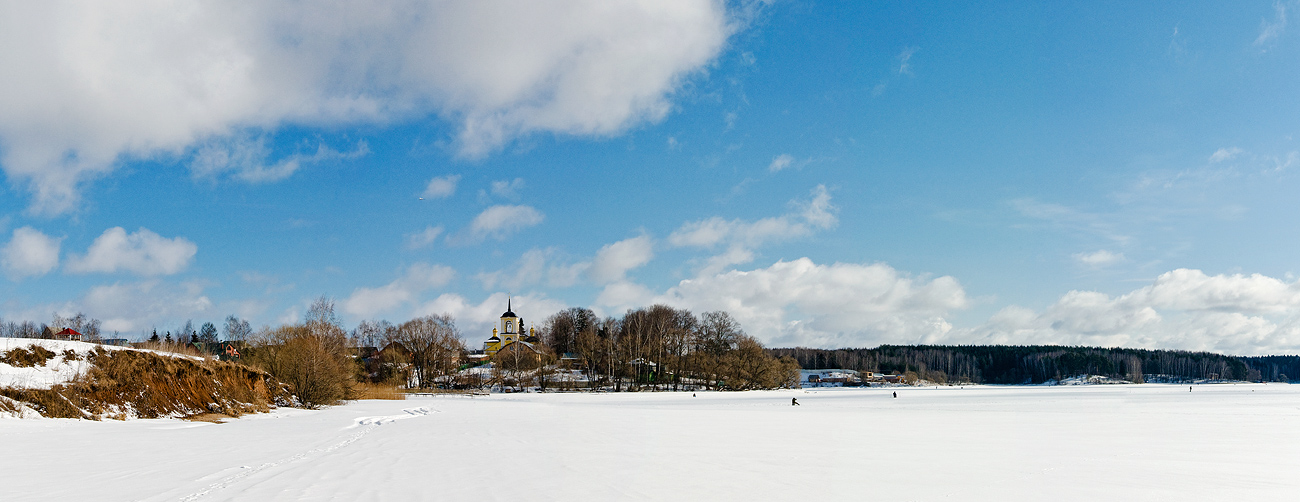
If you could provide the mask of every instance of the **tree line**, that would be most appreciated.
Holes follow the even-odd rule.
[[[706,312],[698,316],[687,310],[661,305],[629,310],[620,317],[599,318],[590,309],[575,307],[553,314],[543,324],[540,336],[546,349],[559,357],[558,371],[579,370],[590,379],[589,386],[614,390],[681,390],[685,388],[740,390],[784,387],[797,385],[799,367],[792,358],[774,356],[766,352],[758,340],[746,334],[739,323],[725,311]]]
[[[61,331],[66,328],[70,328],[82,334],[85,341],[97,342],[101,340],[101,321],[90,317],[81,312],[68,316],[63,316],[56,312],[54,312],[50,323],[38,323],[28,320],[20,321],[0,319],[0,337],[21,338],[42,338]]]
[[[1032,384],[1082,375],[1097,375],[1137,382],[1152,380],[1174,381],[1212,379],[1258,381],[1288,381],[1290,375],[1300,374],[1300,356],[1239,357],[1205,352],[1040,345],[1032,346],[907,346],[883,345],[877,348],[843,349],[782,348],[768,350],[775,356],[792,357],[805,369],[829,369],[838,368],[887,373],[910,373],[919,378],[938,383]]]
[[[796,385],[799,369],[792,359],[769,356],[760,342],[744,333],[739,323],[726,312],[707,312],[697,316],[688,310],[656,305],[646,308],[629,310],[619,317],[599,317],[590,309],[575,307],[551,315],[537,327],[537,339],[508,346],[488,359],[466,347],[451,315],[424,316],[397,325],[382,319],[362,321],[351,333],[353,346],[383,348],[360,359],[359,378],[374,382],[400,382],[414,388],[498,388],[557,390],[595,389],[621,391],[708,389],[743,390]],[[490,371],[467,371],[480,363],[489,363]]]
[[[358,384],[387,384],[412,389],[507,389],[639,391],[712,389],[721,390],[749,390],[797,385],[799,367],[792,358],[773,357],[726,312],[707,312],[698,316],[687,310],[658,305],[628,311],[619,317],[600,317],[588,308],[572,308],[552,315],[539,326],[537,339],[508,346],[489,358],[467,347],[453,317],[446,314],[423,316],[397,324],[384,320],[364,320],[351,330],[345,330],[330,299],[322,296],[311,305],[302,323],[263,328],[241,340],[242,361],[267,371],[292,387],[305,405],[316,406],[356,396]]]

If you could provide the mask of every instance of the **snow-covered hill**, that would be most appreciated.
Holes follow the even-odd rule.
[[[243,366],[193,356],[79,342],[15,338],[0,338],[0,416],[18,417],[117,418],[180,416],[211,412],[234,415],[268,409],[272,404],[286,399],[283,389],[266,374]]]
[[[54,355],[42,364],[31,366],[15,366],[0,358],[0,387],[6,387],[30,389],[47,389],[54,385],[67,383],[78,375],[84,374],[90,365],[86,356],[95,350],[137,350],[124,347],[110,346],[83,342],[22,338],[0,338],[0,357],[14,349],[32,352],[38,347],[50,352]]]

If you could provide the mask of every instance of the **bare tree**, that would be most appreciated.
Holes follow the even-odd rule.
[[[250,323],[232,314],[227,317],[223,326],[223,335],[227,341],[245,341],[252,333],[252,329]]]
[[[396,340],[404,346],[410,354],[411,363],[417,385],[423,389],[437,386],[439,381],[455,372],[465,348],[453,317],[447,314],[440,314],[417,318],[400,325],[396,331]]]

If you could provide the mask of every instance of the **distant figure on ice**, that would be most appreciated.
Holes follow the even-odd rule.
[[[895,392],[892,393],[893,397],[893,398],[897,398],[897,393]]]
[[[1192,386],[1189,386],[1189,392],[1192,392]]]
[[[693,392],[692,397],[696,397],[695,392],[694,394]]]
[[[792,398],[792,406],[799,406],[799,403],[798,403],[796,398]]]

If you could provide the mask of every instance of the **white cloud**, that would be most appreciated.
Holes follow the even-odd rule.
[[[133,283],[117,283],[93,287],[74,305],[65,306],[64,311],[84,311],[86,315],[103,320],[103,330],[120,332],[125,335],[137,333],[152,325],[159,325],[178,322],[183,319],[215,315],[212,301],[204,294],[202,285],[192,282],[175,284],[152,280]]]
[[[839,263],[819,266],[807,257],[791,261],[780,261],[766,268],[704,275],[684,281],[662,293],[655,293],[640,285],[624,281],[611,284],[602,291],[597,303],[615,310],[662,303],[696,311],[725,310],[737,318],[747,332],[770,345],[785,346],[854,347],[891,343],[926,343],[940,340],[952,327],[943,317],[951,310],[965,308],[968,304],[964,290],[954,278],[946,276],[932,279],[909,277],[884,264]]]
[[[810,192],[812,197],[807,201],[790,201],[796,212],[777,217],[771,217],[749,222],[740,219],[726,220],[718,216],[684,224],[667,237],[672,246],[713,249],[723,244],[727,247],[726,251],[707,260],[705,266],[699,273],[706,274],[715,273],[730,265],[746,263],[753,259],[752,249],[770,242],[805,237],[817,230],[830,229],[837,225],[836,208],[831,202],[831,196],[824,185],[819,185]]]
[[[815,229],[831,229],[838,223],[834,213],[836,209],[830,202],[830,196],[823,184],[811,190],[812,198],[809,202],[791,201],[800,210],[796,213],[749,222],[738,219],[731,220],[715,217],[684,224],[672,233],[668,239],[670,244],[680,247],[691,247],[712,248],[720,244],[737,243],[747,246],[757,246],[770,241],[801,237],[811,234]]]
[[[790,166],[795,159],[789,154],[781,154],[774,158],[769,165],[768,168],[770,172],[778,172]]]
[[[290,174],[297,166],[261,156],[255,145],[204,148],[250,132],[272,131],[288,123],[312,127],[365,123],[385,123],[437,115],[458,124],[455,146],[461,156],[475,157],[490,153],[518,136],[537,132],[602,136],[616,134],[636,124],[659,121],[673,109],[669,98],[687,77],[713,62],[738,26],[723,2],[606,2],[598,0],[555,2],[425,2],[414,0],[347,1],[307,3],[278,0],[252,3],[212,0],[185,3],[125,1],[88,4],[53,0],[44,2],[8,2],[0,6],[0,107],[0,139],[7,178],[33,192],[32,211],[57,214],[74,208],[82,184],[112,172],[120,160],[135,158],[192,157],[196,173],[231,171],[250,179],[273,179]]]
[[[1229,148],[1221,148],[1215,151],[1209,158],[1209,163],[1217,163],[1232,159],[1244,151],[1242,149],[1235,147]]]
[[[444,230],[442,226],[428,226],[423,230],[406,235],[405,240],[404,247],[409,250],[421,249],[432,245]]]
[[[58,265],[61,239],[52,238],[39,231],[27,226],[13,230],[11,239],[0,252],[0,263],[9,277],[16,280],[26,277],[43,275],[51,271]]]
[[[506,310],[508,297],[513,310],[528,325],[539,325],[549,316],[566,308],[566,304],[537,294],[515,295],[511,298],[505,293],[498,292],[490,295],[480,303],[474,304],[459,294],[446,293],[420,306],[413,313],[413,317],[434,314],[448,314],[454,317],[457,325],[470,348],[476,348],[491,335],[492,328],[496,326],[501,314]]]
[[[1081,264],[1091,267],[1099,268],[1119,263],[1125,259],[1123,253],[1115,253],[1105,250],[1098,250],[1098,251],[1087,253],[1078,253],[1071,256]]]
[[[535,248],[524,253],[515,265],[515,270],[501,270],[480,273],[475,276],[487,290],[499,287],[514,288],[543,284],[552,287],[566,287],[574,285],[590,266],[590,262],[582,262],[565,264],[557,260],[558,249],[554,248],[539,249]]]
[[[201,282],[191,281],[173,283],[155,279],[136,282],[119,282],[91,287],[74,300],[55,304],[34,305],[15,311],[15,305],[8,305],[12,318],[40,321],[48,319],[51,312],[56,312],[66,315],[81,312],[102,322],[101,333],[110,334],[115,331],[127,338],[135,338],[151,327],[158,327],[160,336],[170,326],[176,326],[188,319],[211,319],[228,314],[229,310],[218,311],[213,307],[213,303],[204,293],[204,286]]]
[[[468,230],[472,239],[479,240],[488,237],[500,240],[517,231],[540,224],[544,219],[544,215],[531,206],[521,205],[497,205],[488,208],[474,218]]]
[[[368,145],[362,140],[352,152],[339,152],[323,144],[318,145],[316,151],[311,154],[295,153],[268,165],[271,154],[265,135],[255,139],[246,137],[215,138],[196,149],[190,163],[192,174],[198,178],[216,178],[228,174],[239,180],[251,183],[264,183],[278,181],[289,177],[303,165],[332,160],[356,159],[369,153]]]
[[[457,183],[461,179],[461,175],[444,175],[446,176],[436,177],[430,180],[423,194],[424,198],[436,199],[449,197],[453,195],[457,187]]]
[[[654,258],[653,239],[646,234],[602,246],[590,260],[571,262],[561,259],[557,248],[532,249],[524,253],[513,268],[481,273],[476,276],[485,289],[501,288],[517,288],[542,284],[551,287],[568,287],[574,285],[583,277],[597,284],[605,284],[623,280],[628,271],[641,267]]]
[[[417,295],[430,289],[445,286],[456,276],[455,270],[447,266],[418,263],[409,267],[402,276],[386,285],[375,288],[356,288],[349,297],[341,302],[342,310],[349,314],[364,318],[390,311],[400,306],[414,302]]]
[[[1282,1],[1275,1],[1273,6],[1274,8],[1274,20],[1262,19],[1261,24],[1260,32],[1254,43],[1256,45],[1262,45],[1271,41],[1279,37],[1285,30],[1287,23],[1287,7]]]
[[[1197,350],[1246,355],[1300,352],[1300,284],[1260,275],[1207,275],[1200,270],[1178,269],[1161,275],[1151,284],[1117,297],[1090,291],[1070,291],[1040,313],[1018,306],[1010,306],[997,313],[984,325],[975,329],[955,331],[947,343],[1054,344]]]
[[[524,180],[520,178],[516,178],[513,180],[507,180],[493,181],[491,184],[491,193],[496,196],[511,199],[516,199],[520,196],[518,192],[524,187]]]
[[[604,283],[622,280],[628,271],[642,266],[649,262],[654,256],[652,239],[646,235],[627,239],[603,246],[596,254],[587,272],[592,279],[599,283]]]
[[[197,245],[181,237],[169,239],[143,228],[129,235],[122,227],[114,227],[107,230],[92,243],[85,256],[71,256],[65,270],[74,273],[87,273],[98,272],[111,273],[120,270],[126,270],[141,275],[170,275],[179,272],[188,266],[197,252]]]

